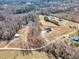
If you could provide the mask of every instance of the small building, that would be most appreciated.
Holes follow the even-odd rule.
[[[49,27],[45,27],[47,28],[43,28],[45,29],[41,32],[42,34],[52,32],[50,31],[54,31],[55,30]]]
[[[66,34],[62,37],[66,38],[70,38],[70,35],[68,34]]]
[[[45,31],[40,32],[43,34],[47,32]]]
[[[19,32],[18,34],[17,32],[14,36],[14,38],[19,38],[20,36]]]
[[[44,29],[46,30],[45,31],[48,33],[51,31],[52,31],[52,29],[48,27]]]

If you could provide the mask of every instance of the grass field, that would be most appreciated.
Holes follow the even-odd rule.
[[[22,52],[23,51],[7,51],[9,50],[6,51],[2,50],[4,51],[0,51],[0,59],[49,59],[47,55],[47,53],[43,52],[32,51],[31,53],[23,55]]]
[[[64,20],[60,23],[60,26],[58,26],[52,23],[44,21],[44,17],[45,16],[41,15],[39,16],[40,20],[40,21],[42,25],[41,27],[43,31],[45,27],[49,27],[54,30],[49,33],[45,33],[45,37],[50,41],[54,41],[52,40],[64,34],[66,34],[74,31],[77,30],[77,27],[79,24],[66,20],[62,19]],[[70,28],[71,27],[73,28]],[[76,27],[76,28],[75,29],[75,27]]]

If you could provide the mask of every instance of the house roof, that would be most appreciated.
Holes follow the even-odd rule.
[[[20,36],[20,34],[16,33],[15,36]]]

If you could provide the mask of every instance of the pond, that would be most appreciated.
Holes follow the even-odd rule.
[[[75,37],[71,37],[72,40],[79,42],[79,36],[73,36]]]

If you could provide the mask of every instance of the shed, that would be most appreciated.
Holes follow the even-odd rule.
[[[18,33],[16,33],[14,37],[15,38],[19,38],[20,34]]]
[[[46,29],[45,27],[45,31],[48,33],[53,30],[50,29],[52,28],[47,27]]]
[[[70,36],[69,34],[66,34],[62,37],[67,38],[71,37]]]

